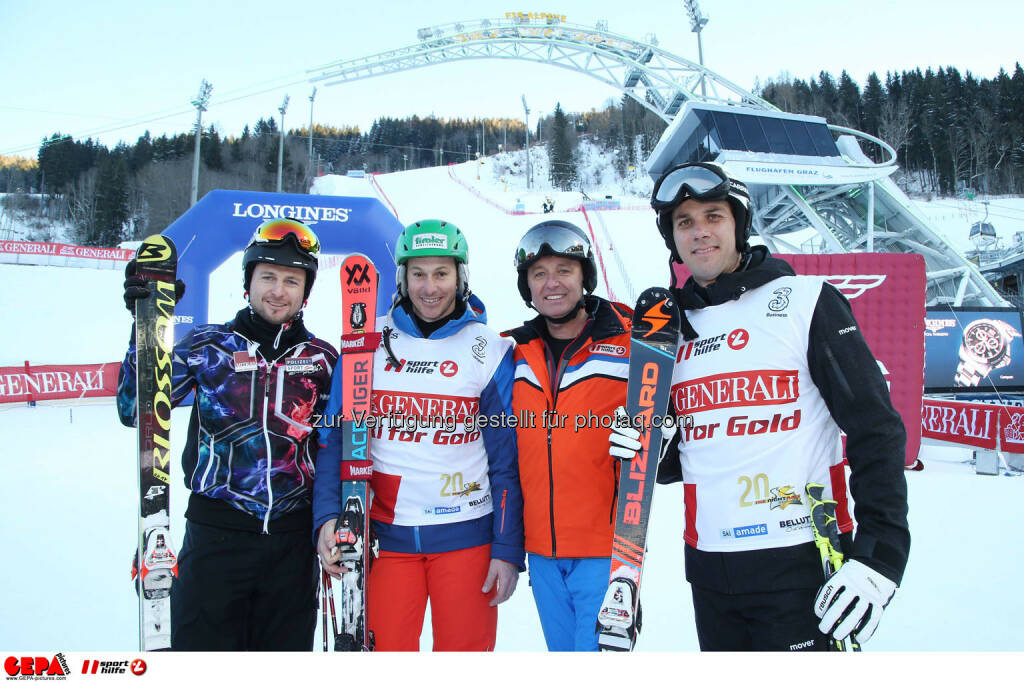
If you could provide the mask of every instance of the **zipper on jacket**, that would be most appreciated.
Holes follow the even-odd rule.
[[[269,534],[269,523],[273,502],[273,492],[271,484],[272,453],[267,421],[268,405],[270,401],[270,385],[271,373],[277,363],[268,364],[266,375],[264,379],[265,386],[265,390],[263,410],[263,430],[266,447],[266,458],[267,462],[266,481],[268,497],[267,510],[264,517],[263,530],[263,534]]]
[[[543,343],[550,376],[552,367],[556,369],[551,384],[552,403],[548,412],[550,416],[555,416],[560,382],[570,358],[579,348],[570,353],[569,352],[575,342],[579,340],[579,335],[563,350],[556,366],[550,349],[547,344]],[[555,517],[553,467],[552,434],[551,419],[548,419],[547,432],[547,445],[549,472],[549,514],[551,538],[551,558],[557,558],[557,548],[555,526]]]
[[[556,541],[555,524],[554,501],[553,465],[552,448],[552,435],[550,421],[547,427],[547,448],[549,471],[549,514],[551,538],[551,557],[556,559]],[[549,412],[553,413],[553,410]]]

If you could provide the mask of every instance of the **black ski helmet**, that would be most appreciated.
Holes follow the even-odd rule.
[[[678,165],[667,170],[656,182],[652,193],[651,206],[657,211],[656,224],[674,260],[681,264],[682,260],[676,249],[671,221],[672,212],[684,201],[692,199],[702,202],[726,200],[731,208],[736,228],[735,234],[737,251],[742,253],[748,250],[752,224],[749,190],[744,183],[731,177],[722,165],[708,161]]]
[[[528,268],[541,257],[553,255],[581,261],[583,273],[583,287],[586,294],[591,294],[597,287],[597,269],[591,244],[583,230],[574,224],[561,220],[548,220],[534,225],[522,237],[515,253],[515,266],[518,273],[518,289],[525,303],[531,305],[532,297],[526,278]]]
[[[304,300],[308,299],[317,273],[320,243],[318,238],[311,228],[300,221],[288,218],[268,220],[260,224],[245,250],[243,258],[244,290],[248,293],[256,264],[261,262],[303,269],[306,273]]]

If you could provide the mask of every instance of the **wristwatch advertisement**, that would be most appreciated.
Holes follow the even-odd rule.
[[[965,387],[975,387],[994,370],[1008,366],[1011,360],[1011,340],[1022,335],[1010,325],[1002,320],[983,318],[969,323],[964,331],[958,355],[959,359],[954,378],[955,385]]]

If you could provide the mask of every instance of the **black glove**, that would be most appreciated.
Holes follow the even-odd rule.
[[[126,307],[130,313],[134,316],[135,312],[135,304],[136,300],[145,298],[149,296],[149,291],[146,287],[146,279],[137,275],[137,264],[135,258],[126,263],[124,286],[124,299]],[[175,303],[179,302],[184,295],[186,287],[183,281],[179,279],[175,281]]]

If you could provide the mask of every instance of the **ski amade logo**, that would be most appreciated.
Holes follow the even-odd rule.
[[[448,249],[448,243],[447,236],[440,233],[426,233],[413,236],[411,249],[415,250],[422,249]]]
[[[4,669],[8,680],[29,679],[43,678],[49,680],[65,680],[70,671],[64,655],[58,652],[53,657],[37,656],[8,656],[4,661]]]

